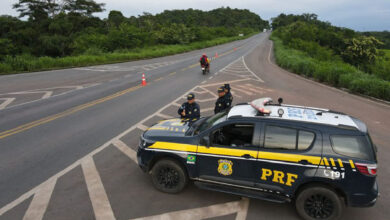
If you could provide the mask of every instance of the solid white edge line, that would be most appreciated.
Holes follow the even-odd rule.
[[[264,83],[264,81],[257,75],[251,70],[249,69],[245,62],[244,56],[242,56],[242,59],[243,63],[248,71],[259,80],[259,81]]]

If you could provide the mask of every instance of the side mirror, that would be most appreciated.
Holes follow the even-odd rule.
[[[202,137],[200,141],[200,145],[202,145],[208,147],[210,146],[210,140],[209,136],[205,136],[203,137]]]

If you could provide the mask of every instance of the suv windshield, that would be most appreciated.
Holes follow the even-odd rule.
[[[215,114],[215,115],[208,118],[198,127],[194,133],[195,135],[198,134],[211,127],[225,121],[227,118],[227,112],[222,112]]]

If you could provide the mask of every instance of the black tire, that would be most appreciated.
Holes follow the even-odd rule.
[[[168,159],[163,159],[155,163],[151,171],[152,180],[155,187],[157,190],[167,193],[179,193],[184,189],[188,182],[188,177],[184,169],[176,162],[172,160]]]
[[[205,75],[206,71],[207,70],[202,70],[203,75]]]
[[[303,219],[310,220],[319,219],[330,220],[339,219],[341,216],[345,207],[345,205],[343,201],[334,190],[323,186],[314,186],[303,189],[296,198],[295,204],[297,212]]]

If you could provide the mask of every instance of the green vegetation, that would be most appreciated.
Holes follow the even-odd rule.
[[[243,33],[246,37],[268,27],[268,22],[263,20],[257,15],[247,10],[243,10],[227,8],[221,8],[206,12],[192,9],[167,11],[154,15],[147,13],[137,17],[124,17],[120,11],[110,11],[108,18],[102,19],[93,16],[93,13],[104,11],[104,4],[99,4],[91,0],[63,0],[59,1],[47,0],[20,0],[13,7],[19,12],[21,17],[28,17],[27,22],[11,16],[0,16],[0,74],[24,71],[31,71],[106,63],[117,62],[168,55],[215,45],[239,39],[238,34]]]
[[[328,23],[317,20],[317,16],[312,14],[294,15],[286,15],[282,14],[273,19],[272,25],[275,30],[271,37],[275,45],[275,55],[276,61],[280,66],[298,74],[313,78],[319,81],[338,87],[346,88],[353,92],[378,98],[390,101],[390,64],[387,50],[377,50],[383,44],[373,36],[366,36],[349,29],[335,27]]]
[[[213,40],[197,42],[183,45],[158,45],[154,46],[121,51],[109,53],[102,53],[100,50],[92,49],[87,50],[83,55],[71,56],[54,58],[45,56],[46,57],[35,57],[26,55],[13,57],[9,56],[5,58],[4,63],[0,63],[0,73],[8,73],[32,71],[37,71],[54,69],[74,67],[87,66],[91,65],[112,63],[129,61],[130,60],[134,60],[157,57],[175,54],[217,45],[226,43],[231,41],[238,40],[251,36],[250,34],[245,37],[227,37],[217,38]]]

